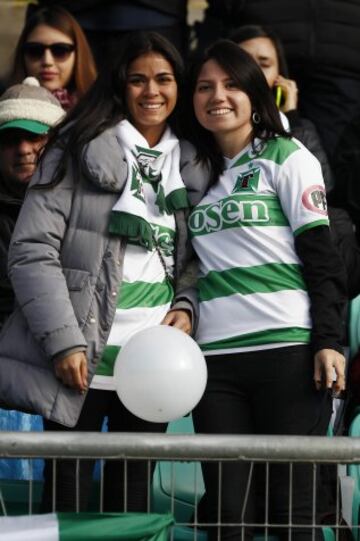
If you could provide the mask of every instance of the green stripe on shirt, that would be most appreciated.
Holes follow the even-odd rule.
[[[284,290],[306,290],[301,271],[301,266],[296,264],[271,263],[257,266],[233,268],[222,271],[211,271],[203,278],[199,278],[197,284],[199,292],[199,298],[200,302],[207,301],[217,298],[238,294],[245,295],[256,293],[271,293]]]
[[[150,283],[141,281],[131,282],[123,282],[121,286],[119,296],[118,294],[117,307],[119,309],[130,309],[136,307],[153,307],[160,306],[172,301],[174,293],[171,285],[167,279],[163,282],[155,283]]]
[[[204,351],[212,351],[256,346],[269,344],[290,342],[291,343],[310,343],[310,330],[308,329],[297,327],[289,327],[291,328],[273,329],[245,334],[207,343],[199,344],[200,348]]]
[[[328,217],[323,219],[317,220],[313,222],[306,224],[294,231],[294,236],[297,236],[306,231],[315,227],[320,226],[329,226],[329,221]]]
[[[107,376],[113,376],[113,372],[114,366],[116,359],[121,347],[112,345],[109,345],[105,347],[102,355],[101,360],[96,369],[96,375]]]

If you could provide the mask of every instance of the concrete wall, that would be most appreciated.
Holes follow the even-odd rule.
[[[8,71],[10,64],[11,66],[12,57],[18,37],[23,25],[26,6],[26,2],[5,0],[0,0],[0,78],[3,79]]]

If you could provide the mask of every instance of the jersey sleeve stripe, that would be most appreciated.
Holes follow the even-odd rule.
[[[329,226],[329,220],[327,219],[322,219],[311,222],[302,226],[294,231],[294,236],[297,236],[305,231],[313,228],[319,226]]]

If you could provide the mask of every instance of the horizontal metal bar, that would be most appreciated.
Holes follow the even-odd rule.
[[[178,460],[237,460],[291,462],[305,462],[360,463],[360,438],[339,437],[267,436],[252,436],[184,434],[123,433],[65,432],[0,432],[0,457],[32,458],[36,457],[57,458],[102,458],[127,459],[136,458]]]

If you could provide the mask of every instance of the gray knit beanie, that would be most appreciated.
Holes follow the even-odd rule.
[[[46,133],[49,129],[57,124],[65,116],[65,112],[62,108],[58,100],[45,88],[41,87],[37,79],[33,77],[27,77],[22,83],[12,86],[5,91],[0,98],[0,130],[11,128],[23,129],[34,133],[41,134]]]

